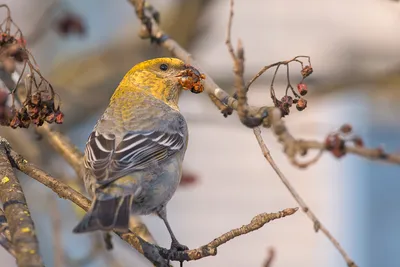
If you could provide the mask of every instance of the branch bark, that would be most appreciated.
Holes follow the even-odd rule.
[[[290,208],[276,213],[265,213],[255,216],[252,220],[250,224],[232,230],[215,239],[209,243],[196,249],[170,254],[169,250],[147,242],[142,238],[131,232],[125,233],[115,232],[118,236],[129,244],[153,263],[157,266],[169,267],[166,259],[181,261],[188,261],[200,259],[204,257],[213,256],[217,254],[217,247],[218,247],[238,236],[246,234],[256,230],[260,228],[270,221],[288,216],[294,214],[298,208]],[[52,190],[57,193],[59,197],[67,199],[73,202],[86,211],[90,208],[91,201],[67,185],[49,175],[34,165],[26,161],[21,155],[10,149],[9,153],[14,165],[21,171],[28,175]]]
[[[0,199],[3,204],[6,219],[9,225],[12,243],[15,250],[16,259],[18,267],[39,267],[44,266],[39,250],[39,246],[35,231],[34,224],[30,214],[24,194],[21,185],[16,177],[8,157],[8,150],[9,146],[7,140],[0,138],[0,175],[1,179],[0,184]]]
[[[8,224],[3,209],[0,209],[0,245],[8,252],[13,256],[16,257],[15,251],[12,244],[11,239],[11,235],[10,233]]]

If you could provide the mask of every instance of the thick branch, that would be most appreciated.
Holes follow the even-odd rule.
[[[0,245],[13,256],[16,257],[15,251],[12,245],[11,239],[11,235],[10,233],[8,224],[3,209],[0,209]]]
[[[41,183],[55,192],[61,198],[67,199],[71,201],[77,205],[84,210],[87,211],[89,210],[91,204],[90,200],[78,192],[62,182],[52,177],[48,174],[42,170],[26,160],[20,155],[14,151],[10,149],[10,156],[16,168]],[[143,254],[143,249],[142,249],[140,241],[147,242],[137,237],[134,234],[131,233],[123,235],[117,234],[126,241],[136,249]],[[149,246],[154,246],[152,245],[148,243]],[[151,261],[154,263],[156,261]]]
[[[39,247],[33,223],[21,185],[15,175],[11,164],[8,157],[8,142],[3,139],[0,142],[0,175],[1,179],[0,184],[0,199],[3,205],[7,221],[9,225],[12,243],[15,250],[16,259],[18,267],[27,267],[44,266],[39,251]]]

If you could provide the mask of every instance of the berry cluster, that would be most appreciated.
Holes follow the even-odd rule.
[[[304,110],[307,106],[307,100],[303,98],[308,92],[307,86],[304,82],[305,78],[312,74],[313,70],[311,65],[307,65],[302,68],[301,72],[302,78],[301,82],[297,84],[297,93],[293,88],[288,77],[288,83],[286,89],[285,95],[279,100],[275,97],[275,92],[273,91],[273,87],[271,87],[271,96],[275,106],[281,110],[283,117],[289,115],[291,106],[296,103],[296,110],[300,111]],[[290,88],[294,96],[287,95]]]
[[[346,153],[346,145],[347,143],[351,143],[355,146],[363,147],[364,145],[363,140],[358,136],[353,134],[352,131],[352,126],[348,124],[344,124],[339,130],[331,133],[326,137],[325,142],[325,148],[332,153],[335,157],[339,158],[345,155]]]
[[[40,92],[36,92],[26,98],[24,104],[21,108],[17,109],[13,106],[11,107],[7,106],[8,97],[11,94],[4,91],[0,91],[0,124],[4,126],[9,126],[13,128],[28,128],[31,123],[32,123],[38,126],[42,126],[44,122],[62,124],[64,116],[59,107],[55,107],[54,99],[47,94],[44,94]]]
[[[20,77],[17,83],[11,88],[0,90],[0,125],[7,126],[14,128],[28,128],[31,123],[40,126],[45,122],[52,123],[54,122],[58,124],[62,123],[64,115],[60,110],[59,105],[55,106],[54,99],[55,93],[50,83],[43,77],[38,68],[33,57],[26,47],[26,42],[20,30],[10,17],[10,11],[7,6],[1,6],[7,9],[7,17],[0,25],[0,66],[7,74],[18,74]],[[20,96],[19,91],[21,87],[25,87],[26,97],[24,101],[20,100]],[[18,63],[23,64],[22,72],[19,74],[16,69]],[[25,83],[21,83],[22,77],[25,77]],[[12,101],[8,101],[11,94]]]
[[[201,81],[205,79],[205,75],[201,73],[195,68],[189,65],[186,65],[186,69],[182,71],[177,75],[179,83],[180,83],[184,90],[189,90],[193,93],[197,93],[196,94],[200,93],[204,91],[204,87]]]

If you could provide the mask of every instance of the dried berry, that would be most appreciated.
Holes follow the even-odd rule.
[[[325,146],[327,150],[331,151],[334,156],[338,158],[339,158],[345,155],[346,154],[345,147],[345,142],[344,140],[340,138],[338,134],[329,134],[325,141]]]
[[[348,133],[352,132],[352,126],[349,124],[345,124],[341,126],[340,131],[345,134],[350,134]]]
[[[307,85],[304,83],[299,83],[297,86],[298,91],[302,97],[303,96],[306,95],[308,91],[307,89]]]
[[[20,117],[29,117],[27,110],[27,109],[26,107],[22,107],[18,112],[20,115]]]
[[[27,110],[29,117],[34,118],[38,117],[40,112],[40,110],[38,106],[34,105],[29,105],[27,108]]]
[[[58,21],[57,27],[57,32],[64,36],[65,36],[69,34],[76,34],[83,35],[85,32],[85,27],[81,18],[74,14],[67,14]]]
[[[293,103],[293,98],[291,96],[285,95],[287,96],[282,97],[281,101],[286,104],[290,107],[291,107]]]
[[[0,38],[0,44],[3,45],[12,43],[14,41],[14,37],[11,36],[6,33],[2,32],[4,33],[1,33]]]
[[[60,124],[64,123],[63,122],[64,114],[59,110],[58,109],[55,113],[55,123]]]
[[[41,102],[41,96],[40,92],[35,92],[31,97],[30,102],[31,100],[32,105],[37,106],[39,106]]]
[[[177,76],[180,84],[183,88],[185,90],[189,90],[193,93],[200,93],[204,91],[204,87],[201,81],[205,79],[205,75],[200,73],[198,70],[191,66],[187,65],[186,64],[186,69],[180,72]]]
[[[56,117],[54,112],[52,112],[45,117],[45,121],[48,123],[53,123],[55,121]]]
[[[21,122],[19,118],[18,114],[15,114],[10,123],[10,126],[14,129],[15,129],[21,126]]]
[[[26,119],[21,119],[21,125],[20,127],[24,128],[28,128],[30,124],[31,120],[30,118],[24,118]]]
[[[40,126],[43,125],[44,121],[45,120],[41,117],[39,116],[31,120],[33,124],[38,125],[36,126]]]
[[[313,69],[312,67],[307,65],[308,66],[306,66],[301,70],[301,74],[303,77],[304,78],[305,78],[312,74],[313,73]]]
[[[364,143],[362,139],[360,139],[362,138],[358,136],[354,136],[352,140],[355,146],[360,147],[364,147]]]
[[[17,44],[18,44],[24,47],[26,46],[26,39],[22,37],[15,39],[17,40]]]
[[[291,96],[285,95],[287,96],[282,97],[281,101],[277,101],[278,106],[280,109],[282,113],[282,117],[283,116],[289,115],[291,106],[292,106],[293,102],[293,98]]]
[[[51,113],[53,111],[50,109],[45,105],[44,106],[42,102],[41,110],[40,111],[40,115],[44,117],[45,117]]]
[[[301,98],[297,100],[296,106],[297,110],[301,111],[305,109],[307,106],[307,100],[306,100],[302,98]]]

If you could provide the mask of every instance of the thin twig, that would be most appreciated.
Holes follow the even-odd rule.
[[[241,122],[248,127],[252,128],[260,125],[263,123],[264,119],[268,117],[268,108],[266,107],[259,111],[258,115],[262,116],[255,116],[250,115],[250,110],[249,108],[247,95],[245,89],[246,88],[244,78],[244,49],[242,43],[240,39],[238,41],[237,50],[234,49],[231,40],[231,32],[232,24],[234,13],[233,9],[234,7],[234,0],[230,0],[230,8],[227,31],[225,44],[226,44],[230,55],[233,61],[234,65],[235,83],[235,87],[236,91],[235,96],[238,100],[237,112],[239,116]]]
[[[279,142],[283,145],[285,153],[292,164],[298,167],[303,168],[307,167],[317,162],[324,152],[334,152],[330,146],[325,142],[321,142],[310,140],[303,140],[294,138],[293,136],[289,131],[281,117],[279,109],[275,109],[270,112],[270,122],[274,133],[277,137]],[[342,142],[339,146],[340,152],[340,156],[347,154],[352,154],[371,160],[373,160],[400,165],[400,154],[391,154],[386,152],[381,148],[369,148],[362,146],[355,146],[347,145],[346,141],[339,138],[338,142]],[[305,155],[311,149],[318,150],[318,154],[311,160],[304,162],[298,162],[297,156]]]
[[[269,150],[265,144],[262,137],[260,128],[257,127],[253,129],[256,138],[264,156],[276,173],[282,182],[286,187],[297,202],[301,208],[304,213],[310,218],[314,225],[314,229],[317,233],[319,230],[323,232],[331,242],[338,250],[346,262],[349,267],[355,267],[357,266],[354,262],[348,255],[344,249],[343,249],[339,243],[318,219],[301,197],[285,176],[281,171],[273,159],[271,155]]]
[[[44,266],[39,250],[39,246],[34,226],[22,188],[18,180],[15,175],[11,164],[8,155],[9,144],[5,139],[1,138],[0,143],[0,199],[3,204],[3,207],[10,230],[11,238],[16,257],[18,267],[39,267]]]
[[[287,209],[274,213],[264,213],[257,215],[252,219],[250,223],[242,226],[242,227],[234,229],[216,238],[212,241],[205,245],[198,248],[187,251],[181,252],[176,252],[171,255],[167,249],[160,249],[160,253],[165,257],[170,256],[172,260],[185,261],[197,260],[206,257],[211,256],[215,256],[217,253],[217,248],[222,245],[235,238],[249,233],[259,229],[269,222],[273,220],[282,218],[287,216],[292,215],[299,209],[297,208],[287,208]]]
[[[274,261],[275,257],[275,252],[274,248],[269,248],[268,251],[268,256],[265,262],[264,263],[263,267],[272,267],[272,262]]]

